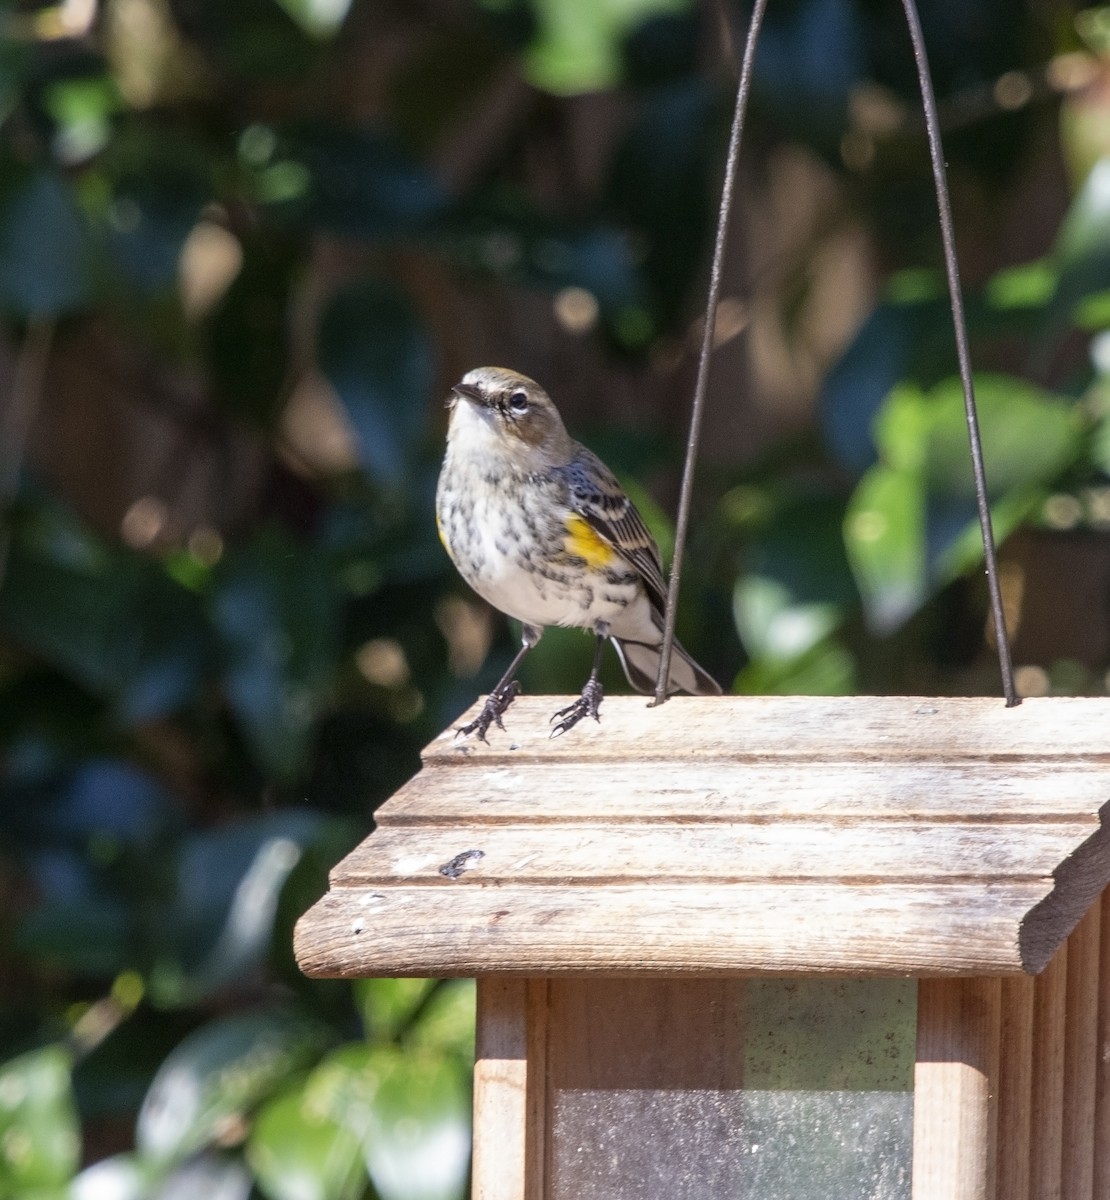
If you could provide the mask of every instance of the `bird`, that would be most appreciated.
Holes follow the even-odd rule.
[[[539,383],[508,368],[488,366],[471,370],[449,391],[446,449],[436,492],[436,524],[443,545],[464,581],[494,608],[521,623],[521,647],[475,719],[457,732],[484,741],[491,724],[504,730],[503,715],[521,689],[515,673],[548,625],[580,627],[596,637],[592,668],[577,701],[551,716],[551,737],[565,734],[587,715],[597,721],[604,691],[598,675],[606,640],[614,646],[630,685],[642,694],[654,692],[663,635],[666,589],[660,552],[642,517],[610,469],[595,454],[570,436],[554,403]],[[718,696],[722,688],[675,640],[666,691]]]

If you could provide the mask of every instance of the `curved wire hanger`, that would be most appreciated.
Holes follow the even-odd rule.
[[[943,252],[963,395],[979,522],[983,544],[992,618],[1006,707],[1020,704],[1014,681],[1011,650],[1004,615],[995,542],[991,520],[951,212],[935,97],[931,82],[925,45],[915,0],[902,0],[913,50],[924,111],[942,239]],[[690,515],[694,476],[708,383],[708,376],[741,137],[751,86],[756,48],[768,0],[754,0],[743,56],[728,146],[699,358],[676,521],[674,549],[668,587],[662,647],[654,697],[654,704],[664,703],[674,641],[676,609]]]

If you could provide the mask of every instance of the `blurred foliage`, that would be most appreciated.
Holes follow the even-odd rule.
[[[431,510],[443,429],[439,398],[454,378],[496,352],[571,396],[571,424],[621,473],[664,547],[680,449],[734,67],[745,9],[679,0],[396,0],[94,0],[0,6],[0,896],[0,1197],[433,1200],[466,1193],[473,989],[463,981],[308,982],[291,961],[292,922],[325,888],[327,869],[370,828],[374,808],[417,768],[419,749],[499,675],[513,638],[456,580],[436,540]],[[784,165],[803,163],[820,218],[774,289],[730,283],[735,328],[766,358],[768,320],[800,363],[808,311],[831,325],[843,304],[823,253],[846,230],[865,240],[875,278],[853,333],[817,356],[804,422],[765,420],[757,447],[708,444],[679,627],[688,646],[735,692],[995,691],[974,504],[928,170],[900,7],[871,0],[775,0],[760,51],[743,186],[745,220]],[[967,306],[994,521],[1005,546],[1005,593],[1032,691],[1106,691],[1110,603],[1087,586],[1110,556],[1110,9],[937,0],[923,4],[959,221],[984,237],[1004,224],[1009,197],[1037,175],[1051,193],[1022,224],[1022,252],[972,244]],[[589,656],[584,638],[551,630],[526,665],[531,690],[577,691]],[[1038,557],[1066,546],[1074,557],[1051,580],[1052,616],[1038,628],[1027,603]]]

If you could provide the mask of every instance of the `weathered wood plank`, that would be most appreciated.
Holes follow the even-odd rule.
[[[1030,1200],[1060,1200],[1061,1190],[1064,1094],[1066,1084],[1064,1072],[1066,992],[1068,947],[1065,943],[1035,983],[1034,1012],[1032,1126],[1034,1133],[1030,1143]]]
[[[1064,1094],[1061,1200],[1096,1200],[1093,1185],[1095,1148],[1094,1144],[1098,1039],[1099,955],[1101,907],[1097,904],[1090,908],[1068,939],[1065,1015],[1064,1066],[1065,1087]]]
[[[528,1133],[528,1091],[527,980],[488,976],[478,981],[473,1106],[472,1194],[475,1200],[525,1200]]]
[[[593,762],[536,763],[522,757],[509,764],[466,759],[431,765],[407,783],[374,814],[381,827],[455,821],[471,825],[518,821],[645,822],[662,819],[691,823],[736,819],[786,821],[821,819],[1031,822],[1091,819],[1110,799],[1110,763],[1060,763],[1026,759],[1010,762],[925,760],[881,762],[815,761],[804,763],[720,759],[599,765]]]
[[[1031,1112],[1034,1005],[1034,980],[1030,977],[1004,978],[1001,982],[1001,1021],[997,1116],[998,1123],[995,1200],[1029,1200],[1029,1145],[1031,1134]]]
[[[1000,981],[996,979],[921,980],[918,991],[918,1031],[914,1091],[913,1200],[990,1200],[993,1196],[994,1143],[993,1093],[997,1086],[1001,1004]]]
[[[637,697],[609,698],[600,725],[588,722],[552,742],[545,717],[560,699],[534,696],[513,704],[511,732],[492,731],[490,746],[444,734],[427,749],[425,768],[378,811],[379,830],[332,873],[333,891],[298,925],[297,952],[306,970],[319,975],[647,972],[712,975],[723,972],[972,974],[1040,971],[1110,880],[1110,707],[1102,700],[1029,701],[1013,711],[990,699],[745,697],[676,699],[654,710]]]
[[[984,825],[900,823],[867,826],[815,821],[780,824],[684,824],[659,822],[652,825],[614,826],[510,825],[461,830],[453,826],[383,828],[344,859],[331,874],[332,886],[373,886],[401,880],[438,886],[557,882],[601,885],[638,880],[719,882],[824,879],[896,883],[951,879],[980,880],[1045,880],[1097,825]]]
[[[1099,970],[1100,976],[1098,1007],[1098,1037],[1096,1057],[1096,1098],[1094,1144],[1093,1187],[1096,1197],[1110,1197],[1110,888],[1102,894],[1101,903]]]
[[[492,730],[489,745],[455,736],[454,728],[444,731],[424,752],[428,763],[463,758],[490,762],[532,756],[542,761],[611,760],[694,762],[708,756],[751,756],[795,759],[813,756],[889,761],[898,758],[984,758],[1002,761],[1046,756],[1062,761],[1079,755],[1110,762],[1107,727],[1110,710],[1105,700],[1096,698],[1033,698],[1010,710],[997,698],[855,697],[676,697],[655,709],[641,696],[614,696],[606,698],[599,723],[583,722],[567,736],[550,739],[549,716],[575,697],[527,696],[516,699],[506,718],[506,731]],[[459,726],[477,715],[479,702],[459,717]]]
[[[528,974],[641,973],[712,975],[722,973],[884,975],[1008,974],[1027,970],[1015,933],[1020,918],[1044,893],[1046,884],[952,884],[929,887],[801,883],[787,887],[764,884],[685,886],[671,884],[585,888],[550,886],[459,887],[449,894],[433,887],[391,885],[383,888],[332,889],[298,924],[294,944],[303,971],[318,976],[415,975],[468,976],[491,971]]]

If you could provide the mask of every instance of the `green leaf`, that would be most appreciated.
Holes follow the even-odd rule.
[[[1049,309],[1050,327],[1057,330],[1068,325],[1074,318],[1076,306],[1087,296],[1110,289],[1110,158],[1102,158],[1094,164],[1060,227],[1054,251],[1054,258],[1059,274],[1058,284]]]
[[[379,1042],[391,1041],[397,1038],[423,1003],[434,985],[432,980],[416,978],[379,978],[354,981],[354,997],[361,1014],[367,1038]]]
[[[842,530],[844,507],[841,497],[821,494],[795,496],[779,504],[750,541],[745,572],[734,588],[733,609],[738,632],[751,659],[781,665],[806,654],[832,632],[857,603],[857,595],[845,555]]]
[[[340,292],[331,300],[320,329],[319,364],[338,393],[354,427],[362,464],[372,475],[397,487],[413,465],[415,452],[423,438],[434,377],[434,356],[430,340],[420,325],[406,296],[390,284],[373,279]]]
[[[621,79],[623,42],[636,26],[651,17],[682,12],[688,8],[687,0],[532,0],[538,31],[525,56],[525,69],[529,79],[537,88],[564,95],[599,90],[614,86]]]
[[[1012,376],[978,373],[975,377],[975,393],[989,496],[993,500],[1019,489],[1044,483],[1069,465],[1079,451],[1084,418],[1071,402]],[[924,435],[923,464],[927,486],[932,495],[972,499],[974,490],[962,389],[956,378],[939,383],[924,400],[926,428],[910,432]]]
[[[79,1129],[71,1088],[71,1063],[69,1055],[60,1046],[50,1046],[21,1056],[0,1066],[0,1196],[29,1196],[36,1191],[58,1187],[69,1182],[77,1168],[80,1150]]]
[[[905,383],[893,391],[877,417],[875,435],[883,460],[864,475],[850,502],[845,525],[846,546],[871,627],[880,632],[891,632],[920,606],[932,590],[974,565],[982,555],[962,389],[957,379],[947,379],[928,392]],[[1048,484],[1075,460],[1082,447],[1083,415],[1074,405],[1024,381],[1003,375],[981,374],[974,378],[985,470],[996,538],[1001,541],[1037,506]]]
[[[352,0],[278,0],[279,4],[305,32],[314,37],[325,38],[331,37],[338,31],[346,17]]]
[[[362,1140],[369,1176],[381,1200],[457,1200],[465,1194],[470,1144],[469,1100],[464,1071],[455,1059],[436,1053],[394,1047],[351,1044],[332,1053],[313,1071],[304,1088],[305,1104],[322,1116],[347,1127]]]
[[[835,629],[842,619],[844,612],[837,606],[828,602],[796,603],[786,585],[776,579],[760,575],[743,575],[737,582],[734,594],[734,610],[738,630],[746,650],[753,657],[774,662],[790,661],[806,653]]]
[[[406,1045],[431,1051],[444,1052],[456,1056],[460,1062],[472,1063],[474,1059],[475,1015],[475,984],[473,980],[458,979],[439,982],[409,1034]]]
[[[182,848],[177,893],[166,924],[176,932],[184,967],[180,977],[166,966],[153,982],[154,1002],[165,1005],[193,1004],[202,996],[243,983],[250,984],[270,953],[279,894],[305,847],[314,839],[324,819],[317,813],[293,808],[190,835]]]
[[[799,656],[785,660],[761,659],[751,662],[739,672],[731,690],[736,694],[755,695],[847,695],[857,692],[855,661],[851,653],[834,638],[828,638]]]
[[[136,1128],[136,1146],[144,1156],[161,1163],[176,1162],[225,1134],[293,1075],[315,1060],[330,1036],[320,1024],[290,1013],[255,1012],[210,1022],[182,1041],[162,1064],[143,1102]]]
[[[247,1159],[263,1192],[273,1200],[359,1200],[365,1192],[366,1173],[361,1138],[345,1125],[323,1114],[309,1101],[305,1090],[298,1088],[268,1102],[258,1114],[247,1147]]]
[[[924,485],[919,473],[880,465],[867,472],[853,494],[845,518],[845,544],[870,625],[876,632],[890,632],[914,613],[926,597]]]
[[[250,1200],[251,1180],[241,1162],[231,1156],[207,1153],[198,1155],[175,1169],[167,1170],[133,1155],[123,1154],[104,1159],[83,1171],[74,1181],[65,1200],[192,1200],[195,1196],[208,1200]]]

